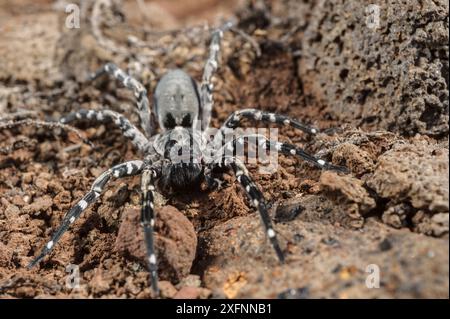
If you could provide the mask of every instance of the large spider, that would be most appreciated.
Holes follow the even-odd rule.
[[[213,170],[218,167],[231,168],[240,184],[259,213],[267,235],[280,262],[284,262],[284,256],[280,247],[267,210],[266,202],[262,193],[254,183],[244,164],[233,152],[243,141],[244,135],[227,142],[218,149],[217,143],[206,133],[209,125],[213,103],[211,78],[218,68],[218,57],[223,33],[233,25],[227,23],[213,32],[209,51],[209,57],[204,68],[202,82],[199,86],[189,75],[179,69],[170,71],[161,78],[154,92],[154,112],[162,133],[154,135],[146,88],[111,62],[91,75],[92,80],[106,73],[111,75],[126,87],[134,91],[142,127],[146,134],[144,134],[125,117],[111,110],[81,110],[69,114],[61,119],[61,123],[69,123],[76,120],[87,120],[101,122],[114,122],[131,141],[137,149],[143,153],[145,159],[125,162],[114,166],[103,173],[95,180],[89,192],[65,215],[61,224],[39,254],[27,267],[32,267],[41,261],[51,250],[71,224],[73,224],[83,211],[99,197],[110,179],[125,177],[141,174],[142,207],[141,212],[141,223],[143,227],[147,251],[147,257],[153,291],[158,294],[157,258],[154,251],[153,229],[154,225],[154,192],[157,185],[164,189],[185,189],[205,179],[210,186],[217,186],[220,182],[212,176]],[[253,109],[242,109],[231,114],[218,132],[222,134],[239,127],[242,118],[291,126],[310,134],[317,134],[319,130],[307,126],[285,116]],[[259,134],[262,148],[271,147],[284,154],[298,156],[321,168],[346,172],[344,167],[336,166],[310,155],[300,148],[290,144],[273,141]],[[232,151],[226,154],[223,150]]]

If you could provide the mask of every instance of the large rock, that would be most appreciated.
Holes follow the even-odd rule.
[[[367,184],[382,198],[386,201],[386,208],[382,217],[384,222],[396,228],[408,225],[420,232],[436,236],[448,235],[449,229],[449,179],[449,154],[447,148],[423,138],[414,138],[411,144],[398,142],[388,151],[379,157],[377,166],[373,175],[368,179]]]
[[[217,296],[233,298],[414,298],[427,298],[431,297],[448,298],[448,241],[413,233],[406,229],[397,230],[370,219],[362,231],[351,231],[328,223],[312,222],[304,222],[299,219],[286,223],[279,223],[275,226],[287,257],[285,265],[279,263],[262,229],[257,216],[250,215],[232,219],[207,231],[200,236],[206,239],[203,248],[202,259],[208,261],[204,274],[205,285]],[[368,276],[375,270],[379,275],[379,286],[374,277]]]
[[[157,215],[155,229],[155,249],[157,253],[159,274],[162,279],[166,279],[178,282],[189,274],[194,259],[196,254],[197,240],[196,234],[193,226],[186,217],[173,206],[165,206],[157,211]],[[141,262],[143,265],[147,265],[146,252],[146,248],[140,218],[139,210],[133,209],[128,209],[124,214],[123,220],[113,249]]]
[[[415,0],[411,1],[388,0],[376,1],[379,11],[379,25],[373,24],[370,20],[374,15],[371,5],[375,2],[370,0],[358,1],[335,0],[331,1],[294,1],[285,1],[275,6],[275,12],[288,15],[301,26],[298,40],[301,46],[298,72],[303,84],[304,92],[313,96],[327,106],[330,113],[339,120],[347,121],[370,128],[386,129],[408,135],[419,133],[442,137],[448,133],[448,86],[449,64],[448,1]]]

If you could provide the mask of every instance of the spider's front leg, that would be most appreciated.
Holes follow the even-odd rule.
[[[101,174],[94,182],[89,192],[74,206],[70,210],[64,217],[62,223],[52,237],[39,254],[28,266],[30,268],[40,262],[52,249],[62,236],[67,230],[71,224],[73,224],[83,211],[85,211],[101,194],[109,180],[113,177],[118,178],[136,175],[140,173],[144,165],[142,161],[137,160],[122,163],[117,165]]]
[[[320,132],[317,128],[311,127],[300,122],[287,116],[275,113],[267,112],[256,109],[248,108],[233,112],[227,119],[224,123],[221,128],[222,131],[226,131],[228,129],[234,129],[240,126],[242,119],[246,118],[267,123],[273,123],[281,125],[290,126],[303,131],[307,133],[315,135]]]
[[[220,157],[225,155],[232,156],[236,153],[237,148],[244,149],[246,139],[249,142],[256,142],[258,146],[264,149],[268,149],[279,152],[285,155],[292,156],[297,156],[304,160],[305,160],[322,169],[331,170],[347,174],[349,171],[346,167],[335,165],[324,160],[316,157],[308,153],[301,148],[288,143],[275,141],[269,139],[261,134],[246,134],[248,135],[243,135],[225,143],[223,147],[217,152],[215,159],[216,162]]]
[[[159,294],[158,284],[157,261],[154,246],[154,226],[155,222],[154,211],[154,192],[155,188],[154,184],[154,180],[157,176],[157,172],[151,168],[144,168],[142,175],[141,184],[142,198],[141,217],[141,221],[144,231],[144,237],[146,245],[148,266],[150,274],[152,288],[156,296]]]
[[[246,167],[242,162],[235,158],[232,158],[230,165],[238,181],[241,185],[248,196],[252,204],[258,211],[265,229],[267,235],[271,243],[280,262],[283,263],[285,259],[284,255],[281,249],[267,209],[266,201],[262,193],[256,185],[252,179]]]
[[[124,136],[130,139],[135,146],[141,151],[145,152],[146,148],[148,144],[148,140],[127,118],[120,114],[114,111],[110,110],[99,110],[101,111],[91,110],[81,109],[81,110],[74,112],[68,114],[60,119],[60,123],[66,124],[70,123],[76,120],[84,120],[102,122],[112,122],[119,127],[122,131]]]
[[[90,76],[90,79],[93,80],[99,77],[104,74],[109,74],[122,83],[126,88],[133,90],[135,96],[137,100],[137,105],[141,122],[141,125],[148,137],[152,136],[154,129],[151,124],[150,116],[151,116],[148,98],[147,95],[147,91],[141,83],[126,73],[116,65],[112,63],[107,63],[101,68],[95,72]]]

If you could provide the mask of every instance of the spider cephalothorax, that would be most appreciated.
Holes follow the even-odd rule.
[[[110,74],[134,92],[144,134],[125,117],[111,110],[81,110],[71,113],[60,120],[65,124],[75,120],[112,121],[121,129],[123,133],[143,155],[143,159],[126,162],[108,169],[95,180],[90,190],[64,217],[62,223],[37,257],[30,263],[30,267],[38,263],[47,255],[70,225],[76,221],[83,211],[99,197],[110,179],[136,175],[141,175],[142,208],[141,213],[141,221],[144,231],[151,282],[154,292],[158,291],[157,278],[157,258],[154,251],[153,238],[153,229],[155,221],[153,200],[156,187],[160,186],[166,190],[190,188],[205,179],[212,186],[217,181],[212,176],[212,171],[219,167],[231,169],[247,194],[252,204],[259,212],[264,228],[280,262],[284,262],[284,256],[267,210],[266,202],[262,193],[253,181],[244,163],[234,153],[237,147],[243,145],[245,138],[251,135],[240,135],[219,145],[216,140],[210,137],[209,126],[211,110],[213,105],[211,79],[218,66],[218,57],[222,35],[231,25],[227,24],[213,32],[210,49],[209,57],[206,63],[201,84],[197,86],[196,82],[182,70],[169,71],[159,82],[154,92],[154,112],[160,128],[160,134],[155,134],[150,119],[150,108],[146,90],[138,81],[128,75],[114,64],[108,63],[91,77],[96,78],[104,74]],[[221,135],[240,126],[241,120],[245,118],[253,120],[290,126],[315,135],[319,130],[307,126],[285,116],[253,109],[242,109],[231,114],[217,133]],[[262,135],[256,135],[258,139],[258,145],[264,148],[272,148],[283,154],[298,156],[321,168],[345,171],[345,168],[333,165],[310,155],[300,148],[290,144],[270,140]]]

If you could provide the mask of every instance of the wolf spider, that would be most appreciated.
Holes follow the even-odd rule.
[[[201,84],[197,85],[194,79],[180,69],[168,71],[159,81],[154,92],[154,114],[161,130],[160,134],[154,134],[147,92],[142,84],[112,63],[108,63],[91,75],[91,80],[108,73],[133,92],[136,98],[143,133],[125,117],[111,110],[80,110],[69,114],[60,120],[64,124],[70,123],[76,120],[87,120],[97,122],[113,122],[143,155],[143,159],[125,162],[114,166],[103,173],[95,180],[90,190],[64,217],[61,224],[39,254],[29,265],[30,268],[40,262],[52,249],[64,233],[90,205],[98,199],[108,182],[113,178],[121,178],[140,174],[142,195],[141,220],[146,245],[148,266],[153,291],[158,294],[157,257],[154,250],[154,192],[157,185],[170,189],[186,189],[205,180],[212,186],[216,186],[221,182],[211,176],[215,167],[224,167],[232,170],[254,206],[258,210],[267,235],[280,262],[284,262],[284,256],[267,210],[267,205],[262,193],[253,181],[244,163],[235,156],[224,156],[223,152],[217,152],[217,146],[206,133],[209,126],[213,104],[213,87],[211,80],[218,67],[218,60],[222,36],[232,25],[228,23],[213,31],[209,51],[209,57],[205,65]],[[242,118],[293,127],[309,134],[317,134],[318,130],[286,116],[253,109],[242,109],[231,114],[220,128],[219,133],[223,134],[240,126]],[[260,134],[261,146],[265,148],[272,147],[283,154],[298,156],[320,168],[346,172],[344,167],[336,166],[308,154],[302,149],[290,144],[272,141]],[[243,142],[244,135],[227,143],[222,147],[232,151]]]

